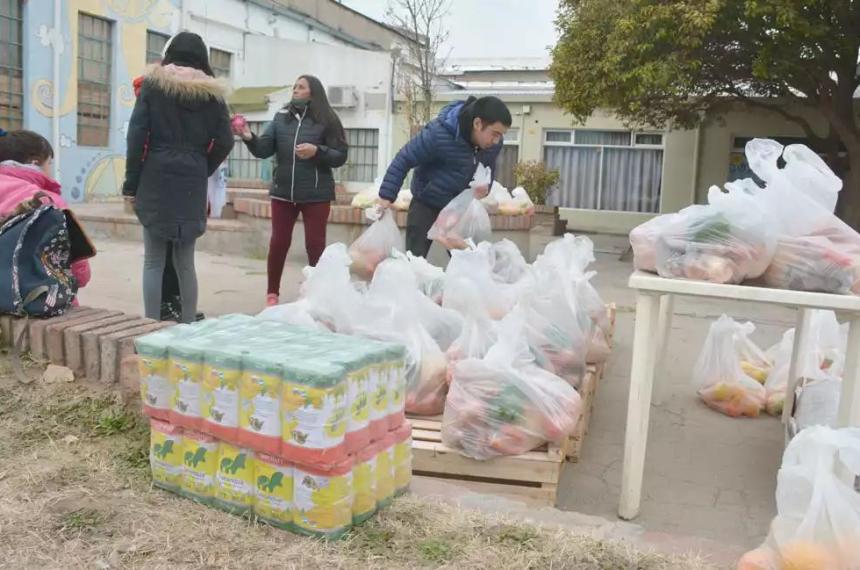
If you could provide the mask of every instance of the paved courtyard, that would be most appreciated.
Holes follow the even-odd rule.
[[[711,321],[725,311],[736,318],[753,320],[759,326],[754,338],[765,347],[775,342],[793,320],[791,313],[768,307],[713,302],[678,303],[667,365],[655,381],[667,387],[664,404],[652,407],[649,447],[647,454],[641,516],[636,520],[655,543],[667,535],[706,539],[725,545],[727,551],[739,552],[758,543],[764,536],[775,508],[773,494],[783,445],[781,425],[775,418],[732,419],[711,411],[698,401],[690,382],[692,368]],[[599,390],[581,462],[566,466],[560,489],[558,508],[615,520],[620,486],[633,324],[633,295],[625,286],[631,267],[613,255],[598,255],[596,285],[606,301],[618,304],[616,346]],[[265,294],[265,261],[198,252],[201,310],[211,315],[235,312],[255,313],[260,310]],[[82,303],[137,313],[141,312],[141,243],[100,240],[97,244],[100,253],[93,261],[93,283],[81,292]],[[301,278],[301,266],[288,262],[283,282],[282,299],[295,297]]]

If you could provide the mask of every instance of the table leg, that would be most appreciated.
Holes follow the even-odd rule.
[[[844,427],[851,426],[860,427],[860,317],[855,316],[850,322],[848,345],[840,401],[838,417],[838,427]]]
[[[654,373],[654,356],[657,343],[655,321],[659,300],[656,296],[637,293],[633,349],[624,453],[621,495],[619,509],[619,517],[629,520],[635,518],[639,512],[645,455],[647,442],[651,398]]]
[[[808,330],[811,317],[811,309],[798,309],[796,315],[796,322],[794,339],[791,358],[789,368],[784,402],[783,406],[782,421],[786,429],[786,444],[788,437],[788,427],[789,421],[792,415],[795,402],[795,393],[798,382],[798,360],[806,349],[805,342],[806,331]]]
[[[668,350],[672,319],[674,310],[674,295],[668,294],[660,297],[659,313],[657,323],[657,346],[655,352],[655,358],[654,371],[656,386],[655,385],[654,403],[659,406],[664,402],[668,391],[668,386],[663,376],[665,372],[665,363]]]

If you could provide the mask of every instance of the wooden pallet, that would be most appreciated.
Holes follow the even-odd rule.
[[[561,448],[553,444],[521,455],[495,458],[485,461],[479,461],[460,455],[457,451],[446,447],[441,441],[441,416],[431,417],[409,417],[413,427],[413,477],[456,480],[457,485],[481,493],[502,496],[535,505],[555,505],[558,483],[565,458]]]

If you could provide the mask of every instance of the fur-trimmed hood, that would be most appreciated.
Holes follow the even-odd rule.
[[[199,70],[193,68],[170,64],[166,66],[156,64],[149,67],[144,78],[144,83],[149,83],[169,96],[184,101],[191,102],[204,101],[212,97],[224,101],[231,91],[229,84],[224,78],[214,78]]]

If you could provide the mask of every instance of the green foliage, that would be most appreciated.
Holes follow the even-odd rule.
[[[535,161],[525,161],[517,164],[515,168],[515,177],[518,185],[525,189],[533,203],[537,205],[542,205],[546,204],[547,195],[550,189],[557,184],[560,178],[560,174],[558,170],[553,169],[549,170],[543,162]]]
[[[757,97],[783,97],[802,105],[834,105],[820,97],[840,85],[857,85],[860,4],[846,0],[820,1],[795,0],[561,0],[557,21],[561,37],[554,49],[551,75],[555,82],[557,103],[583,121],[598,107],[609,108],[632,124],[689,127],[701,122],[706,112],[726,110],[731,102]]]

